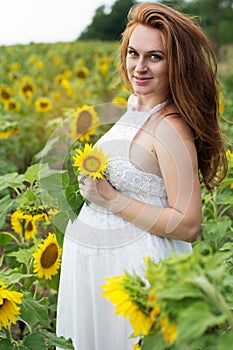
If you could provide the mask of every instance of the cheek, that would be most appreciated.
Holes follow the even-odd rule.
[[[158,68],[157,71],[157,76],[161,79],[165,81],[163,82],[168,82],[168,69],[167,65],[162,64],[160,67],[156,67]]]
[[[132,69],[133,65],[132,63],[132,60],[126,58],[126,69],[128,74]]]

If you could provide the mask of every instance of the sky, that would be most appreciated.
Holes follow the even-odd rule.
[[[116,0],[0,0],[0,46],[20,44],[27,44],[31,42],[38,43],[50,43],[74,41],[80,34],[91,22],[96,10],[99,6],[106,5],[109,10]]]

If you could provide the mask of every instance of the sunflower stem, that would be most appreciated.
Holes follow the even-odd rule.
[[[7,337],[10,341],[12,343],[13,340],[12,337],[11,333],[9,328],[6,328],[5,331],[5,333]]]
[[[38,288],[38,283],[33,284],[35,285],[35,289],[34,293],[33,298],[36,299]]]
[[[20,318],[19,320],[26,325],[28,329],[30,334],[31,334],[33,330],[32,329],[28,323],[24,320]]]

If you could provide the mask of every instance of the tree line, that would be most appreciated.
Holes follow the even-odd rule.
[[[172,7],[182,12],[192,16],[196,16],[200,24],[213,42],[216,52],[218,52],[220,46],[224,44],[233,43],[233,32],[232,28],[233,18],[233,0],[162,0],[157,2],[159,2]],[[138,3],[136,0],[117,0],[112,6],[109,12],[106,12],[106,7],[103,5],[97,8],[91,22],[80,35],[77,40],[93,40],[114,41],[119,40],[126,24],[127,16],[130,7]]]

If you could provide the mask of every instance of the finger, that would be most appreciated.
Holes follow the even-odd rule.
[[[83,185],[85,185],[85,182],[86,176],[82,175],[81,174],[78,178],[79,183]]]

